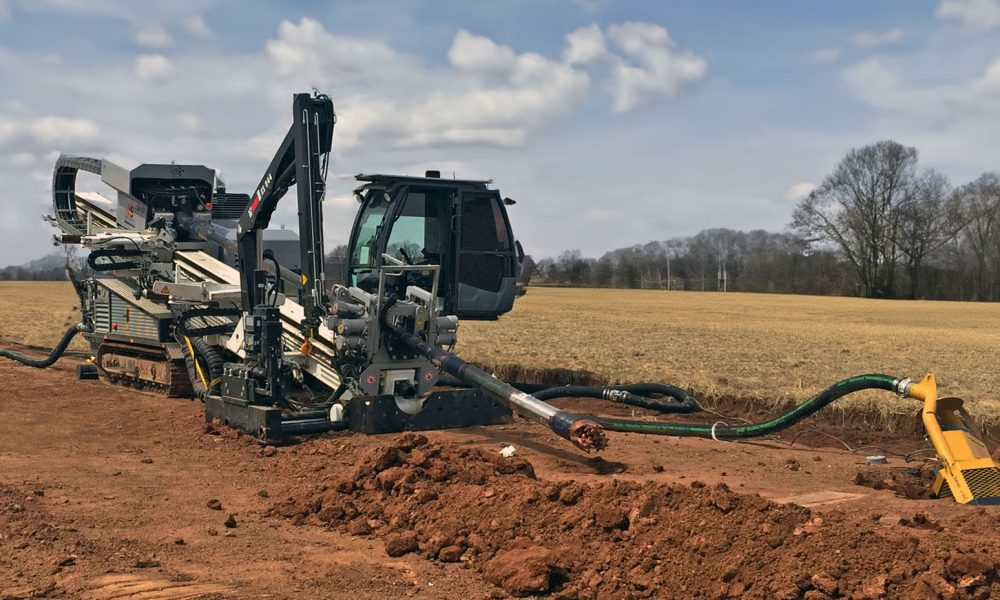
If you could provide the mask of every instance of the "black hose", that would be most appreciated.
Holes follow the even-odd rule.
[[[868,389],[876,389],[899,393],[902,379],[886,375],[871,374],[853,377],[837,382],[819,394],[800,404],[790,411],[764,422],[738,426],[733,426],[723,423],[717,423],[713,425],[690,424],[590,416],[585,417],[612,431],[719,439],[739,439],[764,436],[784,429],[812,415],[833,402],[849,394]]]
[[[203,339],[198,337],[190,338],[195,352],[201,355],[208,372],[206,375],[209,383],[209,393],[214,393],[218,388],[223,373],[225,360],[217,347],[211,345]]]
[[[224,325],[189,328],[189,321],[197,318],[216,317],[236,317],[239,313],[238,309],[220,308],[208,308],[190,309],[176,315],[176,325],[175,336],[184,353],[184,362],[195,396],[203,399],[206,394],[216,393],[223,373],[225,360],[218,348],[205,341],[203,336],[231,331],[235,324],[230,322]],[[205,383],[198,374],[199,356],[201,360],[200,364],[204,369],[201,375],[205,377]],[[189,342],[191,351],[187,350]]]
[[[885,375],[862,375],[840,381],[786,413],[768,421],[734,427],[721,422],[713,425],[691,424],[575,414],[568,411],[560,411],[567,417],[586,418],[611,431],[721,439],[739,439],[764,436],[784,429],[799,422],[846,395],[866,389],[879,389],[898,393],[900,379]],[[639,384],[603,387],[597,386],[550,386],[539,384],[511,383],[513,387],[543,401],[567,397],[587,397],[607,399],[664,413],[693,413],[702,409],[696,400],[679,387],[666,384]],[[460,386],[465,385],[458,379],[443,374],[438,378],[441,383]],[[677,401],[666,403],[647,397],[648,393],[667,396]]]
[[[695,399],[682,389],[668,384],[648,383],[608,386],[550,386],[514,383],[513,386],[520,390],[531,394],[537,399],[546,401],[558,398],[575,397],[585,397],[610,400],[619,403],[653,410],[663,413],[689,413],[698,412],[701,408]],[[669,398],[669,403],[651,396],[653,395]]]
[[[189,377],[194,395],[198,398],[204,400],[207,390],[205,385],[201,381],[197,373],[194,361],[197,359],[187,352],[185,350],[184,355],[184,359],[185,367]]]
[[[34,368],[47,368],[56,362],[64,353],[77,333],[82,330],[82,324],[78,324],[67,329],[60,341],[45,359],[32,359],[22,354],[6,349],[0,349],[0,357],[4,357]]]
[[[552,385],[511,382],[511,386],[523,392],[532,394],[536,399],[546,401],[559,398],[569,398],[584,397],[609,400],[619,403],[648,409],[663,413],[693,413],[702,410],[697,400],[681,388],[669,384],[649,383],[603,386]],[[446,373],[440,373],[438,380],[440,384],[456,387],[468,387],[464,382]],[[667,402],[651,396],[668,397],[671,401]]]

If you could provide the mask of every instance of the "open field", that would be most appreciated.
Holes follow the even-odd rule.
[[[888,301],[830,297],[591,289],[531,288],[511,313],[494,322],[462,322],[457,351],[468,360],[484,364],[589,370],[603,380],[617,382],[664,381],[694,390],[711,402],[725,399],[769,404],[800,400],[844,377],[873,372],[918,378],[930,370],[936,373],[945,393],[969,400],[974,415],[992,429],[1000,426],[1000,375],[993,358],[1000,345],[1000,304],[910,301]],[[43,282],[0,282],[0,338],[48,348],[80,313],[73,310],[77,300],[69,283]],[[880,393],[842,402],[827,410],[851,410],[870,420],[871,426],[891,428],[910,418],[916,410],[915,404]]]
[[[496,322],[463,322],[459,334],[459,352],[467,359],[486,364],[521,363],[545,368],[562,367],[594,371],[603,379],[617,382],[664,381],[694,390],[708,398],[758,399],[766,403],[801,400],[838,380],[867,372],[919,378],[927,371],[935,371],[944,393],[965,397],[977,417],[994,426],[1000,422],[1000,372],[995,367],[995,352],[1000,346],[1000,304],[871,300],[851,298],[755,294],[531,288],[510,313]],[[848,400],[833,407],[852,406],[874,419],[872,425],[894,424],[914,413],[915,404],[880,393],[861,400]]]
[[[67,328],[80,320],[79,302],[70,282],[15,282],[5,281],[0,284],[0,339],[35,346],[52,347]],[[87,345],[84,340],[74,342],[74,348],[85,349]]]

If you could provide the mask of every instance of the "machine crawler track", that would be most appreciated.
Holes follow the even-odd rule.
[[[95,360],[101,379],[113,384],[140,390],[157,393],[167,397],[191,397],[193,393],[192,386],[182,361],[170,359],[165,349],[147,347],[124,343],[105,341],[98,348]]]

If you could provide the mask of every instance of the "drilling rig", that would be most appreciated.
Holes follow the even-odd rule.
[[[332,285],[325,272],[322,209],[336,117],[330,97],[317,93],[293,95],[292,124],[252,194],[230,193],[216,171],[204,165],[144,164],[129,171],[105,159],[64,155],[57,158],[53,178],[53,213],[48,219],[59,231],[56,242],[84,246],[92,276],[70,275],[82,306],[82,322],[69,329],[47,358],[33,359],[6,349],[0,355],[40,369],[54,363],[78,333],[92,346],[92,361],[77,366],[77,375],[173,396],[195,396],[204,402],[206,420],[246,431],[266,443],[339,429],[378,433],[509,423],[515,413],[541,424],[588,453],[605,448],[608,431],[732,440],[770,435],[801,421],[842,397],[861,390],[879,389],[924,402],[922,419],[942,465],[933,490],[963,503],[1000,503],[1000,473],[959,398],[938,398],[936,381],[931,373],[919,381],[877,374],[846,378],[774,419],[739,426],[583,415],[556,408],[548,399],[588,396],[664,413],[692,413],[702,407],[683,389],[664,384],[550,387],[509,384],[454,354],[460,319],[497,319],[513,308],[525,253],[513,233],[507,209],[515,202],[502,196],[489,180],[442,179],[436,170],[421,177],[361,173],[354,194],[359,204],[348,247],[346,280]],[[299,233],[267,229],[280,201],[295,186]],[[93,173],[114,192],[115,199],[76,190],[79,172]]]

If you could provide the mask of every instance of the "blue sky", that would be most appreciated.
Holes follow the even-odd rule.
[[[129,0],[0,0],[0,234],[6,263],[17,264],[51,251],[49,228],[38,218],[50,208],[51,166],[58,152],[105,156],[130,166],[142,162],[200,162],[221,170],[232,191],[248,191],[258,180],[289,121],[291,93],[317,87],[332,96],[339,115],[326,213],[327,243],[346,242],[354,210],[351,174],[362,172],[420,173],[428,167],[461,177],[492,178],[504,194],[519,200],[512,213],[516,233],[530,253],[540,257],[574,247],[593,257],[612,248],[695,233],[709,227],[784,229],[795,204],[850,148],[888,137],[919,148],[924,165],[940,169],[958,185],[997,167],[1000,117],[1000,0],[786,1],[678,1],[546,0],[502,2],[374,1],[353,3],[192,0],[141,3]],[[280,207],[274,223],[294,225],[292,202]]]

